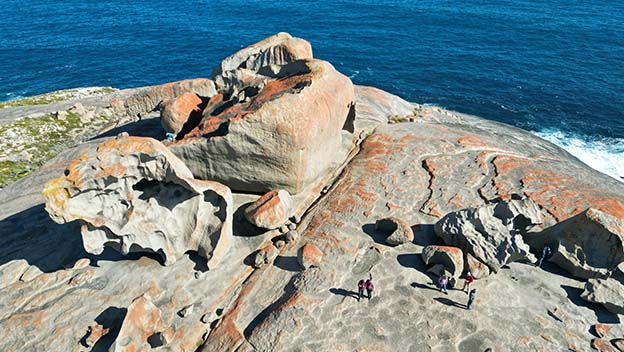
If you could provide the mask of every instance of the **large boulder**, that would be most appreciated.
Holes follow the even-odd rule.
[[[557,224],[532,237],[529,241],[533,247],[540,248],[545,245],[551,245],[553,253],[549,260],[569,272],[574,276],[581,279],[596,278],[606,278],[618,265],[624,261],[624,221],[599,210],[591,208],[579,214]]]
[[[161,331],[164,327],[160,309],[155,306],[148,295],[143,295],[138,297],[130,304],[118,335],[110,351],[117,352],[147,351],[152,348],[147,339],[154,334]]]
[[[213,81],[205,78],[197,78],[171,82],[160,85],[146,87],[139,90],[134,94],[126,99],[123,103],[127,114],[130,116],[142,117],[155,110],[161,101],[178,97],[186,93],[192,92],[202,97],[210,97],[216,94],[216,89]]]
[[[151,138],[125,136],[104,142],[95,149],[91,149],[72,162],[65,171],[65,176],[49,181],[45,187],[46,210],[54,221],[61,223],[80,220],[85,251],[99,255],[107,245],[125,254],[131,252],[154,252],[161,256],[166,265],[173,263],[187,251],[192,250],[209,259],[209,265],[216,265],[228,249],[232,234],[232,195],[227,187],[216,182],[195,180],[188,168],[161,143]]]
[[[443,246],[429,245],[424,248],[422,252],[421,257],[425,264],[428,265],[440,264],[457,280],[464,270],[464,255],[460,248],[448,246]]]
[[[275,229],[286,223],[293,209],[293,202],[289,193],[284,190],[275,190],[265,194],[245,209],[244,215],[247,220],[255,226],[267,229]]]
[[[486,277],[490,275],[490,270],[488,266],[477,259],[469,253],[467,253],[465,263],[468,271],[472,274],[475,279],[480,279]]]
[[[243,101],[229,100],[222,94],[212,97],[204,111],[204,117],[198,126],[179,140],[169,146],[173,153],[180,157],[198,178],[215,180],[224,183],[234,190],[256,192],[265,192],[282,188],[293,194],[299,193],[309,184],[319,180],[334,162],[335,153],[342,145],[342,129],[354,100],[354,89],[350,79],[337,71],[329,63],[318,60],[301,60],[289,65],[289,70],[297,73],[284,78],[268,81],[256,95]]]
[[[164,100],[159,104],[161,123],[164,129],[168,132],[177,135],[185,128],[189,130],[197,125],[201,119],[203,110],[205,104],[202,98],[194,92],[188,92],[176,98]]]
[[[535,261],[536,259],[523,239],[523,235],[534,226],[542,223],[542,215],[538,206],[529,199],[521,200],[514,199],[508,201],[504,201],[475,208],[470,208],[447,214],[435,224],[435,233],[442,238],[447,245],[459,247],[464,251],[471,254],[477,259],[486,264],[492,271],[497,272],[500,267],[511,262],[521,260]]]
[[[247,47],[225,58],[213,71],[213,78],[228,71],[242,68],[257,71],[263,67],[271,65],[283,65],[301,59],[312,59],[312,49],[310,43],[303,39],[292,37],[289,33],[280,32]]]
[[[324,254],[320,248],[312,243],[307,243],[299,248],[297,255],[298,262],[304,271],[312,267],[319,267],[322,261]]]
[[[597,303],[602,305],[611,312],[618,314],[624,314],[624,284],[619,280],[612,278],[606,279],[590,279],[586,282],[584,291],[580,297],[587,301]]]
[[[394,217],[390,217],[377,220],[375,224],[375,229],[387,235],[388,236],[385,240],[386,243],[390,245],[395,246],[406,243],[412,242],[414,239],[414,234],[411,228],[404,220]]]

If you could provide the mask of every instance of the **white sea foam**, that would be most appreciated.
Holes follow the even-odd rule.
[[[561,147],[591,167],[608,175],[624,183],[624,139],[618,138],[604,138],[598,139],[586,136],[581,136],[576,134],[566,133],[552,129],[548,129],[540,131],[531,131],[536,135],[553,143]]]

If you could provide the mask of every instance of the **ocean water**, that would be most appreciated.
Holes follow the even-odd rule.
[[[194,77],[208,77],[212,69],[221,59],[242,47],[279,31],[286,31],[310,41],[316,57],[330,61],[357,84],[374,85],[414,102],[431,104],[512,124],[533,132],[565,148],[591,166],[617,178],[624,176],[624,1],[585,0],[441,1],[418,0],[396,1],[255,1],[190,0],[182,2],[159,0],[119,0],[97,1],[69,0],[0,0],[0,101],[59,89],[88,86],[135,87]]]

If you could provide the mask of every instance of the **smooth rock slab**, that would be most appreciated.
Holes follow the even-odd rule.
[[[228,188],[216,182],[195,180],[188,168],[161,143],[151,138],[133,137],[121,137],[100,144],[97,149],[84,154],[70,164],[63,177],[49,181],[45,186],[46,210],[54,221],[60,224],[76,220],[80,221],[85,251],[94,254],[101,254],[106,245],[126,254],[132,252],[154,252],[161,256],[166,265],[173,263],[187,251],[193,250],[209,260],[209,265],[215,266],[228,249],[232,234],[232,195]]]
[[[522,234],[526,233],[532,227],[542,222],[542,215],[538,206],[532,200],[514,200],[504,201],[475,208],[470,208],[448,214],[435,224],[435,232],[448,245],[459,247],[487,265],[492,271],[497,272],[500,267],[513,261],[522,260],[536,261],[536,257],[530,253],[530,247],[524,242]]]

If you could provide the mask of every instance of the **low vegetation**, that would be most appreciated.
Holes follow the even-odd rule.
[[[81,88],[61,90],[43,94],[29,97],[21,98],[3,102],[0,102],[0,108],[27,106],[38,105],[44,105],[69,99],[89,96],[93,96],[107,94],[115,91],[115,88],[105,87],[97,87],[95,88]]]

